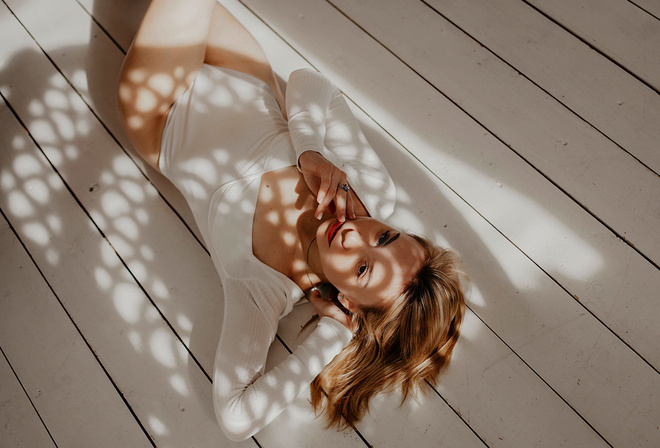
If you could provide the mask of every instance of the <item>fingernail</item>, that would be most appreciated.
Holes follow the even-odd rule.
[[[322,212],[317,215],[317,219],[320,220],[322,219],[322,214],[323,216]]]

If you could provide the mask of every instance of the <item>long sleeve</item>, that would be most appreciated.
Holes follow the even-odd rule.
[[[352,336],[349,330],[337,321],[325,317],[321,319],[313,333],[282,362],[270,371],[263,372],[269,347],[274,339],[279,316],[259,307],[253,299],[254,283],[250,288],[242,281],[227,279],[223,284],[225,295],[225,314],[222,332],[216,355],[213,386],[215,412],[223,431],[229,439],[237,441],[245,439],[253,435],[273,420],[294,400],[308,389],[311,382],[320,372],[349,342]]]
[[[396,189],[384,165],[365,137],[343,96],[336,86],[320,73],[310,69],[299,69],[291,74],[287,85],[286,102],[289,132],[297,160],[303,152],[310,150],[319,152],[336,166],[346,172],[349,182],[370,212],[380,219],[385,219],[392,213],[396,196]]]

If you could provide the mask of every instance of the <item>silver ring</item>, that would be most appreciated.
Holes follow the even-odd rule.
[[[348,192],[350,189],[349,185],[346,183],[342,184],[344,185],[339,185],[338,188],[344,190],[346,192]]]

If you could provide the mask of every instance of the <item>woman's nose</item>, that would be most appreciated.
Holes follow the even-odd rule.
[[[363,242],[360,233],[356,230],[352,229],[348,229],[345,233],[342,241],[342,245],[344,249],[353,249],[361,246]]]

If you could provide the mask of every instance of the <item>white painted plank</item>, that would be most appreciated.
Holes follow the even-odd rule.
[[[364,44],[357,34],[331,45],[326,42],[337,42],[332,26],[328,26],[326,39],[312,42],[319,47],[305,46],[314,39],[300,31],[304,22],[288,23],[278,18],[278,23],[324,72],[334,74],[333,79],[375,119],[396,135],[399,140],[486,218],[540,265],[547,273],[556,278],[596,314],[612,322],[613,330],[623,336],[632,333],[630,341],[652,364],[660,365],[660,352],[655,342],[660,335],[655,333],[653,321],[659,315],[653,293],[660,285],[657,270],[556,190],[478,126],[459,113],[431,88],[396,62],[390,63],[376,44]],[[630,307],[623,310],[617,293],[624,287]],[[341,51],[342,45],[349,45],[357,50],[352,53]],[[507,273],[513,279],[522,278],[516,271]],[[356,41],[367,47],[358,53]],[[647,313],[637,313],[642,308]],[[387,73],[387,78],[378,74]]]
[[[273,432],[280,443],[298,446],[302,446],[301,431],[286,431],[295,424],[300,427],[301,424],[319,426],[318,423],[313,422],[306,399],[302,399],[288,409],[283,416],[263,431],[259,436],[260,443],[263,443],[262,437],[264,433]],[[476,439],[463,425],[450,410],[445,407],[444,411],[450,423],[460,426],[451,432],[451,436],[442,436],[451,439],[461,435],[467,435],[467,439],[458,437],[457,442],[462,446],[469,446]],[[275,44],[271,36],[263,36],[264,31],[269,31],[263,27],[259,28],[252,25],[251,30],[256,37],[263,41],[267,50]],[[291,55],[277,58],[279,64],[286,63],[288,68],[287,73],[294,67],[299,67],[301,64],[290,61],[292,59],[299,60]],[[249,23],[250,18],[245,13],[244,9],[234,7],[233,11],[239,18]],[[324,433],[310,438],[318,446],[318,438],[322,436],[325,443],[333,444],[334,437],[329,437]],[[212,357],[201,360],[206,366],[212,363]],[[427,438],[427,443],[433,445],[433,438]],[[279,43],[280,54],[285,44]],[[453,428],[445,424],[445,430]],[[406,433],[415,436],[414,432],[409,431]],[[342,437],[346,438],[346,432]],[[295,443],[291,441],[293,436]],[[346,441],[340,442],[345,445]],[[286,48],[291,53],[291,49]],[[209,360],[207,364],[205,359]]]
[[[424,14],[427,8],[419,2],[411,2],[407,5],[385,5],[364,1],[359,4],[337,0],[336,4],[355,21],[382,42],[419,73],[459,104],[484,125],[502,138],[520,138],[514,146],[525,147],[529,138],[552,142],[553,135],[562,135],[562,139],[571,140],[571,152],[578,153],[579,159],[568,163],[569,167],[561,167],[565,162],[564,150],[558,156],[557,169],[573,177],[588,177],[583,168],[579,173],[569,168],[571,164],[581,167],[598,164],[600,158],[605,162],[597,175],[621,191],[631,186],[630,177],[640,180],[649,194],[647,202],[660,208],[656,193],[660,190],[660,179],[645,168],[637,164],[598,135],[571,121],[571,115],[524,80],[517,76],[505,65],[480,49],[438,16]],[[595,307],[609,311],[596,313],[636,348],[640,339],[647,339],[643,345],[653,346],[660,334],[648,333],[650,322],[640,327],[637,314],[631,315],[616,289],[600,291]],[[593,196],[602,203],[602,207],[616,209],[612,204],[616,193],[604,188],[593,190]],[[644,277],[640,277],[636,286],[640,295],[650,294],[652,290],[646,288]],[[638,206],[639,213],[628,211],[630,220],[639,220],[646,212],[646,207]],[[550,157],[553,147],[547,147],[538,152],[541,157]],[[603,252],[606,259],[620,259],[620,254]],[[651,265],[644,271],[657,278],[658,274]],[[627,268],[623,263],[616,268],[620,272],[619,277],[623,276]],[[603,282],[611,275],[611,271],[598,277]],[[636,196],[640,191],[628,191],[627,197]],[[556,279],[565,284],[565,275],[560,274]],[[582,298],[585,290],[574,293]],[[400,32],[390,32],[398,25]],[[609,144],[610,156],[605,156]],[[630,330],[637,334],[630,338]],[[508,234],[511,238],[518,239],[514,234]],[[415,42],[414,46],[408,46],[408,42]],[[526,118],[534,116],[532,123]],[[528,135],[516,137],[521,132]],[[439,66],[443,66],[443,70],[435,70]],[[629,250],[629,258],[635,254]],[[551,170],[541,169],[547,174]]]
[[[631,3],[637,6],[643,10],[657,19],[660,20],[660,3],[656,0],[631,0]]]
[[[133,161],[144,175],[148,176],[168,202],[173,205],[199,237],[199,233],[183,198],[173,185],[142,160],[133,149],[121,127],[118,114],[117,92],[118,78],[124,55],[93,21],[75,0],[36,1],[26,5],[20,1],[9,0],[5,3],[16,12],[18,18],[75,88],[85,101],[102,120],[111,135],[131,157]],[[30,62],[13,60],[12,67],[19,71],[21,66]],[[136,6],[125,5],[130,13]],[[66,26],[52,26],[53,23]]]
[[[582,356],[574,352],[573,344],[577,343],[587,353],[592,352],[600,359],[598,368],[594,368],[583,362],[582,367],[595,382],[583,401],[583,408],[590,409],[593,405],[590,400],[601,398],[607,409],[609,404],[627,401],[625,394],[619,394],[614,387],[608,386],[610,391],[614,390],[614,396],[602,393],[598,386],[601,367],[609,368],[610,372],[605,375],[615,382],[620,372],[619,367],[614,368],[609,364],[611,355],[616,359],[629,359],[636,365],[631,371],[648,381],[655,382],[657,375],[623,345],[610,338],[619,347],[613,352],[603,353],[594,342],[598,339],[600,325],[591,318],[583,319],[579,305],[572,308],[573,299],[564,295],[558,312],[553,309],[556,304],[557,293],[546,293],[553,288],[543,280],[543,274],[537,279],[534,273],[516,260],[516,256],[493,244],[495,239],[476,235],[488,246],[469,254],[461,248],[475,245],[466,233],[466,225],[459,222],[454,223],[456,229],[451,233],[460,243],[454,246],[459,248],[467,259],[471,254],[473,269],[477,269],[482,281],[478,283],[480,289],[484,288],[493,295],[485,294],[486,300],[479,305],[480,311],[493,309],[493,324],[497,324],[498,333],[506,335],[506,339],[518,340],[521,345],[540,340],[547,348],[542,357],[530,352],[537,362],[544,362],[541,358],[547,358],[547,353],[554,353],[550,359],[556,365],[543,367],[551,370],[550,375],[568,391],[567,396],[572,396],[573,381],[577,382],[581,372],[580,367],[567,373],[561,370]],[[428,109],[420,109],[420,95],[411,100],[397,94],[396,84],[407,86],[406,94],[416,93],[409,80],[392,66],[383,64],[377,49],[370,47],[356,55],[342,50],[349,47],[355,52],[363,42],[359,37],[331,19],[332,10],[315,11],[300,4],[296,5],[297,16],[288,11],[282,11],[260,2],[251,2],[250,5],[264,17],[295,46],[316,65],[326,72],[334,73],[352,98],[357,98],[370,114],[395,133],[398,139],[412,142],[408,147],[413,148],[443,176],[449,171],[453,182],[457,170],[472,184],[477,183],[476,189],[483,195],[503,190],[494,185],[490,186],[483,182],[494,182],[492,178],[480,179],[485,176],[477,170],[467,168],[455,160],[430,159],[429,155],[437,156],[438,151],[425,150],[420,139],[414,140],[401,126],[423,120]],[[522,203],[533,221],[525,223],[525,227],[536,229],[533,235],[524,236],[529,242],[534,234],[539,245],[539,235],[546,237],[545,231],[550,229],[550,235],[560,240],[568,236],[572,238],[573,250],[569,256],[586,257],[581,264],[583,268],[588,267],[590,272],[582,271],[583,279],[598,272],[608,264],[599,256],[603,242],[593,238],[589,243],[596,243],[593,247],[577,236],[587,236],[593,231],[602,233],[597,223],[581,218],[582,214],[568,202],[562,203],[561,195],[553,198],[553,188],[538,182],[516,163],[507,163],[506,167],[525,181],[520,184],[541,203],[550,207],[559,207],[561,222],[530,200],[526,200],[518,194],[509,197],[513,200],[495,199],[495,207],[499,204]],[[477,130],[473,134],[464,123],[453,121],[442,129],[449,138],[459,138],[453,129],[464,130],[459,139],[479,138],[481,134]],[[655,427],[647,420],[638,428],[625,428],[625,437],[653,440]],[[592,330],[581,330],[564,340],[560,323],[553,320],[562,313],[566,313],[564,318],[558,319],[567,323],[574,319]],[[621,429],[614,415],[605,411],[595,417],[600,427],[607,429],[611,421],[614,425],[613,433]],[[388,108],[377,94],[377,88],[372,86],[373,80],[384,78],[378,73],[387,73],[389,79],[395,79],[389,84],[383,82],[381,95],[385,97],[393,97]],[[636,399],[638,394],[642,397],[646,406],[654,407],[651,396],[646,393],[643,386],[630,395]],[[555,265],[569,261],[559,255],[559,251],[550,251],[551,247],[537,247],[539,252],[548,252],[554,256]],[[400,111],[410,122],[398,124],[388,116],[386,111]],[[564,359],[562,352],[557,353],[554,348],[558,343],[570,361],[565,364],[557,363],[557,359]],[[497,260],[492,265],[483,266],[490,251]],[[657,273],[652,269],[646,279],[657,281]],[[419,130],[421,135],[438,132],[429,128]],[[580,342],[580,336],[586,336],[591,331],[590,342]],[[430,209],[441,209],[444,214],[450,213],[451,207],[436,207]],[[627,250],[624,246],[612,239],[612,246]],[[492,277],[502,270],[508,274],[509,280],[504,276]],[[525,315],[511,316],[511,312],[519,309]],[[573,223],[577,223],[577,235],[572,234]],[[493,150],[492,144],[475,145]],[[462,147],[468,152],[472,146],[462,143]],[[637,260],[638,264],[643,267],[646,262]],[[557,377],[566,375],[571,381]],[[656,310],[651,302],[651,314]],[[395,162],[387,167],[400,166]],[[415,105],[405,109],[409,102]],[[519,295],[523,290],[527,290],[524,296]],[[484,158],[485,150],[478,155]],[[323,19],[315,19],[315,13]],[[501,221],[501,213],[495,217]],[[368,80],[360,84],[359,79]],[[501,166],[503,161],[495,159]],[[489,162],[482,160],[486,166]],[[443,119],[450,114],[445,113]],[[490,196],[491,201],[496,197]]]
[[[318,422],[313,422],[306,400],[300,400],[296,405],[289,408],[283,416],[263,431],[259,436],[260,443],[264,443],[261,437],[266,433],[273,432],[279,442],[287,444],[286,440],[290,440],[293,436],[297,442],[293,445],[302,446],[304,438],[301,431],[286,431],[295,423],[297,427],[303,424],[315,427],[320,426]],[[442,437],[452,439],[456,437],[461,446],[470,446],[476,440],[474,436],[445,405],[444,412],[446,416],[445,430],[451,429],[456,425],[460,425],[453,430],[449,436],[445,435]],[[262,40],[267,48],[275,45],[272,36],[262,36],[268,29],[251,26],[250,28],[257,38]],[[324,432],[315,436],[313,432],[311,437],[307,438],[319,447],[319,437],[323,437],[324,443],[333,445],[334,436],[330,437]],[[286,63],[288,68],[287,73],[294,67],[298,67],[301,65],[290,60],[299,60],[291,56],[277,57],[278,64]],[[241,19],[249,21],[248,15],[235,6],[232,11]],[[203,357],[202,361],[204,365],[212,365],[212,357]],[[434,445],[433,438],[426,438],[427,444]],[[409,431],[405,433],[417,438],[414,432]],[[280,43],[279,54],[285,45]],[[477,439],[478,447],[481,443]],[[340,442],[345,445],[347,441]],[[295,414],[295,419],[290,416]],[[342,437],[346,438],[346,432]],[[289,48],[287,52],[292,53]],[[210,340],[215,340],[211,336]]]
[[[325,438],[327,439],[327,435]]]
[[[9,217],[57,294],[142,422],[159,446],[229,446],[215,420],[210,399],[210,382],[190,359],[185,347],[178,341],[119,260],[115,251],[93,226],[16,122],[10,129],[9,110],[4,106],[3,113],[2,152],[2,181],[16,193],[0,196],[1,207]],[[33,94],[46,93],[46,97],[53,101],[47,117],[56,121],[52,125],[44,119],[34,118],[23,104],[23,116],[44,149],[56,162],[82,154],[84,148],[95,148],[95,145],[75,146],[78,140],[60,141],[56,130],[66,130],[67,118],[78,125],[78,129],[91,129],[92,121],[83,119],[85,110],[70,92],[63,80],[38,64],[39,58],[34,58],[30,73],[43,83],[24,77],[32,85]],[[19,79],[9,88],[3,83],[3,93],[18,106],[23,101],[34,104],[30,96],[20,98]],[[3,26],[3,40],[21,43],[22,31]],[[140,200],[139,191],[133,189],[130,177],[124,176],[119,184],[129,189],[131,199]],[[121,212],[122,200],[117,200],[109,205],[109,213]],[[158,254],[137,246],[137,250],[149,258]],[[137,216],[150,218],[149,213],[136,207]],[[186,315],[179,318],[179,325],[187,325]],[[151,277],[150,286],[160,286],[156,278]],[[248,441],[236,446],[255,446],[254,442]],[[71,108],[63,112],[67,103],[63,98],[71,101]],[[1,9],[0,14],[4,20],[7,9]],[[100,155],[107,148],[97,146]],[[80,174],[86,167],[78,167]],[[12,21],[2,21],[5,26]],[[47,92],[39,92],[38,86]]]
[[[657,118],[660,114],[660,98],[650,89],[611,62],[519,0],[474,0],[466,1],[444,0],[430,0],[429,4],[467,33],[575,112],[656,172],[660,174],[660,153],[657,149],[657,143],[660,139],[660,129],[657,125]]]
[[[107,447],[125,446],[148,447],[152,445],[101,368],[15,236],[3,218],[0,222],[0,252],[8,261],[0,272],[0,282],[2,286],[0,324],[0,344],[57,444],[61,446],[84,446]],[[6,189],[7,175],[6,170],[3,174],[3,191],[12,197],[14,210],[19,209],[17,195],[38,191],[42,186],[39,179],[31,176],[22,179],[22,185],[15,189]],[[21,211],[30,216],[32,223],[38,220],[37,213],[30,213],[29,203],[25,201]],[[5,108],[1,116],[3,121],[12,119]]]
[[[46,448],[55,446],[34,408],[25,393],[5,357],[0,354],[0,439],[5,447],[16,447],[21,446]],[[6,223],[3,219],[4,224],[0,224],[0,238],[4,239],[7,229]]]
[[[15,107],[37,139],[46,146],[48,155],[102,230],[160,309],[210,373],[222,319],[222,301],[221,286],[210,259],[175,215],[162,202],[153,188],[107,135],[76,96],[69,90],[43,57],[34,51],[31,76],[19,77],[17,73],[4,74],[11,80],[11,88],[4,88]],[[292,434],[301,446],[313,444],[317,446],[322,428],[308,411],[306,424]],[[99,267],[94,275],[97,282],[107,282],[108,293],[118,300],[135,285],[112,284],[111,278],[118,274]],[[59,97],[45,88],[46,92],[35,91],[34,86],[48,86],[51,81],[66,92],[65,96],[72,103],[51,104]],[[333,436],[345,443],[349,438],[357,447],[365,444],[354,434],[349,431],[324,438],[323,443],[330,447],[334,442]],[[219,430],[212,411],[200,423],[215,425],[213,431],[197,429],[201,437],[212,438]],[[51,131],[65,129],[71,119],[84,131],[61,135]],[[263,446],[280,446],[277,435],[258,436]],[[178,347],[174,337],[161,331],[158,335]],[[207,412],[211,397],[209,389],[205,391],[203,406]],[[21,10],[21,19],[30,24],[29,10]],[[58,116],[58,108],[67,110],[72,116]],[[20,38],[12,36],[11,41],[17,46],[22,45]],[[34,118],[32,114],[41,107],[40,118]],[[170,260],[187,260],[183,265]],[[155,383],[150,393],[158,393]],[[53,114],[55,123],[47,123]],[[85,317],[91,325],[94,317]],[[153,431],[158,429],[158,423],[154,423]]]
[[[18,126],[13,128],[3,127],[2,146],[12,150],[2,151],[2,185],[9,185],[14,194],[1,196],[1,206],[10,219],[64,305],[139,418],[159,446],[181,446],[185,444],[228,446],[215,421],[209,397],[210,385],[207,378],[191,362],[185,349],[176,339],[118,260],[114,251],[93,227],[22,131]],[[3,108],[3,123],[8,123],[7,110]],[[88,393],[88,399],[94,399],[94,393]],[[255,446],[249,443],[239,446]]]
[[[116,0],[112,2],[101,2],[93,0],[74,0],[89,14],[94,17],[94,19],[112,38],[119,46],[124,53],[128,50],[133,39],[150,2],[146,0],[137,1],[133,0]]]
[[[610,57],[655,88],[660,92],[660,21],[641,10],[630,2],[621,0],[527,0],[533,5]]]
[[[444,437],[451,437],[455,435],[445,430],[447,418],[437,419],[438,401],[431,401],[417,410],[412,402],[403,410],[392,409],[397,397],[390,396],[385,400],[374,403],[372,410],[373,414],[357,425],[362,434],[368,434],[369,442],[377,445],[384,442],[387,446],[433,446]],[[511,394],[509,389],[498,387],[502,385],[503,378],[494,371],[480,377],[478,372],[483,370],[479,364],[485,360],[480,356],[478,362],[470,359],[470,376],[478,377],[468,388],[474,394],[487,394],[498,403],[515,401],[515,394]],[[522,387],[517,393],[517,397],[542,396],[549,405],[547,409],[542,409],[533,417],[545,422],[549,415],[555,415],[562,404],[558,403],[557,397],[550,394],[532,380],[528,387]],[[499,436],[506,434],[509,445],[514,440],[529,440],[530,433],[510,435],[509,429],[501,429],[499,423],[489,427],[487,432],[494,442],[499,441]],[[420,210],[406,201],[404,192],[398,205],[398,219],[409,225],[411,220]],[[473,409],[470,403],[468,409],[472,408],[476,426],[487,427],[496,421],[486,414],[494,409]],[[419,180],[418,176],[410,175],[410,160],[402,157],[387,166],[401,167],[399,178],[393,171],[394,179],[401,180],[405,172],[411,179]],[[598,446],[602,442],[589,430],[580,434],[579,428],[573,436],[580,440],[578,444]],[[506,357],[507,349],[492,338],[487,337],[483,344],[491,347],[490,353],[494,356]],[[549,444],[554,439],[550,434],[553,428],[532,423],[530,431],[534,438],[544,433]],[[294,339],[299,327],[305,322],[304,318],[297,321],[299,325],[289,325],[281,329],[281,335],[286,340]],[[397,150],[392,141],[375,145],[385,154]],[[562,423],[568,428],[579,427],[581,422],[570,421],[570,416],[563,416]],[[522,419],[529,416],[523,414],[530,411],[523,406],[512,412]],[[429,438],[422,437],[421,430],[433,435]],[[433,201],[429,208],[437,207],[437,202]],[[280,52],[273,52],[268,54],[278,56]],[[435,189],[436,185],[431,184],[426,186]],[[432,223],[434,219],[429,219],[426,224]],[[409,418],[410,414],[415,415],[414,419]],[[413,431],[406,426],[413,425]],[[464,441],[463,443],[457,446],[466,446]],[[428,188],[421,189],[428,193]],[[523,374],[523,378],[530,379]],[[522,446],[527,442],[520,442]],[[405,421],[405,426],[400,425]],[[382,135],[376,138],[382,139]]]

